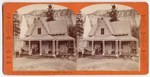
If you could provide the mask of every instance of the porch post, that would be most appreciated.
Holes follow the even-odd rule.
[[[29,39],[29,55],[32,55],[31,45],[31,41]]]
[[[122,41],[119,41],[119,55],[123,54],[122,53],[121,46],[122,42],[121,44]]]
[[[56,40],[56,55],[58,55],[58,40]]]
[[[53,40],[52,43],[52,48],[53,46],[52,51],[53,53],[51,54],[55,57],[56,56],[55,51],[55,40]]]
[[[74,55],[77,55],[77,53],[75,49],[75,40],[73,40],[73,47]]]
[[[40,41],[40,55],[42,55],[42,41],[40,39],[39,43]]]
[[[93,45],[93,40],[91,41],[92,43],[92,55],[94,55],[93,52],[94,52],[93,49],[94,48]]]
[[[102,55],[105,55],[105,41],[104,40],[102,41],[103,45],[103,51]]]
[[[83,55],[85,51],[84,52],[85,46],[85,40],[83,40],[83,46],[84,44],[83,49],[81,53],[81,57],[83,57]],[[79,55],[79,54],[78,53],[78,55]]]
[[[115,50],[116,54],[116,57],[118,57],[118,41],[116,39],[115,43],[116,42],[115,48],[116,46]]]

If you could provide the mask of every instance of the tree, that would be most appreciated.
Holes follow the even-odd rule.
[[[77,13],[76,22],[75,26],[69,26],[68,28],[69,36],[74,37],[76,40],[78,35],[78,37],[82,37],[84,31],[83,26],[83,21],[82,16],[80,11],[78,15]]]
[[[131,29],[131,32],[132,36],[138,39],[139,39],[139,27],[135,26],[134,25]]]
[[[82,12],[79,12],[76,19],[76,26],[75,24],[76,35],[82,37],[83,35],[84,30],[83,27],[83,21],[82,17],[83,17],[81,13]]]
[[[76,39],[76,33],[75,26],[69,26],[68,29],[69,36],[70,36]]]
[[[17,11],[16,11],[13,16],[13,21],[14,35],[14,50],[15,52],[14,53],[19,51],[21,45],[19,40],[20,30],[20,26],[21,20],[22,20],[20,15],[19,15]]]
[[[13,16],[13,23],[14,31],[14,35],[18,37],[20,33],[20,25],[21,21],[20,21],[18,12],[16,11]]]
[[[80,51],[80,46],[81,40],[83,37],[83,31],[84,33],[83,24],[83,18],[82,20],[83,17],[81,13],[81,11],[80,11],[77,16],[76,20],[76,24],[74,28],[75,29],[76,39],[77,49],[79,53]]]
[[[54,16],[54,11],[52,5],[49,5],[48,7],[48,11],[46,13],[47,18],[48,16],[47,21],[53,21],[54,19],[53,14]]]
[[[114,5],[112,5],[112,8],[111,12],[108,12],[110,19],[111,17],[110,22],[117,21],[118,20],[117,17],[117,13],[116,6]]]

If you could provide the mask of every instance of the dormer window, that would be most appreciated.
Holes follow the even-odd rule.
[[[38,34],[41,34],[41,28],[38,28],[38,32],[37,30]]]
[[[101,28],[101,35],[104,35],[104,28]]]

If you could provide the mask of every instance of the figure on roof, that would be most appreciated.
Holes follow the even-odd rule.
[[[54,11],[52,6],[51,3],[48,7],[48,11],[46,13],[47,18],[48,16],[47,21],[53,21],[54,20],[53,15],[54,15]]]
[[[118,20],[117,17],[117,12],[116,7],[117,6],[113,5],[112,6],[111,12],[108,12],[110,19],[111,17],[110,22],[117,21]]]

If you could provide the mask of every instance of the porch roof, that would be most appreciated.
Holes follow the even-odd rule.
[[[34,41],[45,40],[49,41],[47,40],[54,40],[54,38],[52,36],[48,35],[31,35],[33,36],[30,36],[26,37],[20,39],[23,41]]]
[[[99,36],[95,36],[84,38],[83,39],[83,40],[88,41],[106,41],[104,40],[109,41],[114,41],[118,39],[114,36],[112,35],[101,35]]]
[[[134,37],[130,36],[116,36],[117,39],[121,41],[136,41],[138,40]]]
[[[75,39],[67,35],[60,35],[58,36],[53,36],[54,38],[55,39],[59,41],[65,41],[69,40],[73,40]]]

